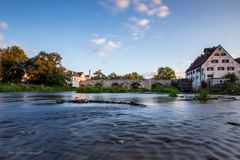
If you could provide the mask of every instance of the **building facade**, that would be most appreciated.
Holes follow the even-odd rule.
[[[210,48],[205,48],[204,50],[204,54],[201,55],[195,59],[195,60],[186,71],[186,78],[192,81],[192,85],[194,89],[198,89],[201,85],[202,81],[206,82],[211,86],[221,85],[223,83],[229,79],[224,78],[225,75],[229,73],[235,73],[239,78],[240,76],[240,65],[220,44],[219,46]]]
[[[71,83],[73,87],[79,87],[81,82],[85,82],[87,80],[84,73],[82,72],[75,72],[71,71],[71,82],[69,83]]]

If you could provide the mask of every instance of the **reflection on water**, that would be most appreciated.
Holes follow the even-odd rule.
[[[177,101],[161,95],[143,94],[76,94],[72,92],[66,92],[62,93],[18,93],[0,94],[0,159],[40,159],[70,159],[112,159],[116,160],[129,159],[187,159],[191,160],[196,159],[202,160],[228,159],[235,160],[240,159],[240,114],[239,101],[227,101],[219,100],[206,103]],[[147,104],[147,107],[136,107],[125,105],[99,104],[73,104],[67,103],[59,105],[55,103],[55,99],[64,99],[69,99],[76,98],[102,100],[127,101],[134,101],[140,103]]]

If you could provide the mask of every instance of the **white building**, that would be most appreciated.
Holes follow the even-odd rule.
[[[82,72],[76,72],[70,71],[71,73],[71,82],[69,83],[71,83],[73,87],[79,87],[81,82],[85,82],[87,80],[84,73]]]
[[[192,81],[192,85],[194,89],[198,89],[201,85],[202,81],[208,82],[207,83],[211,86],[213,86],[221,84],[228,79],[225,79],[224,76],[229,73],[235,73],[239,78],[240,76],[240,65],[237,58],[236,61],[220,44],[219,46],[210,48],[205,48],[204,50],[204,54],[201,55],[195,59],[195,60],[186,71],[186,78]]]

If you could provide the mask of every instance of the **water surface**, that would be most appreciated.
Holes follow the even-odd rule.
[[[214,160],[218,159],[227,160],[240,160],[240,101],[226,101],[222,100],[212,101],[205,103],[182,101],[169,99],[166,95],[142,94],[78,94],[71,92],[64,92],[62,93],[0,93],[0,159],[20,160],[18,159],[30,160],[35,159],[40,160],[45,159],[52,160],[59,159],[76,160],[83,159],[90,160],[101,159],[111,160],[146,159],[193,160]],[[74,98],[82,98],[102,100],[131,101],[146,104],[148,107],[137,107],[125,105],[101,104],[56,104],[55,99],[72,99]]]

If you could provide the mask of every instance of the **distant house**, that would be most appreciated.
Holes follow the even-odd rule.
[[[84,73],[82,72],[76,72],[70,71],[71,73],[71,82],[69,82],[73,85],[71,86],[78,87],[79,87],[81,82],[83,82],[87,80]]]
[[[195,59],[195,60],[186,71],[186,78],[192,81],[193,90],[194,89],[198,89],[201,85],[202,81],[206,82],[211,86],[219,85],[223,83],[229,79],[224,78],[224,76],[228,73],[235,73],[239,78],[240,74],[240,68],[239,59],[233,59],[233,58],[220,44],[219,46],[210,48],[205,48],[204,50],[204,54],[201,55]]]

